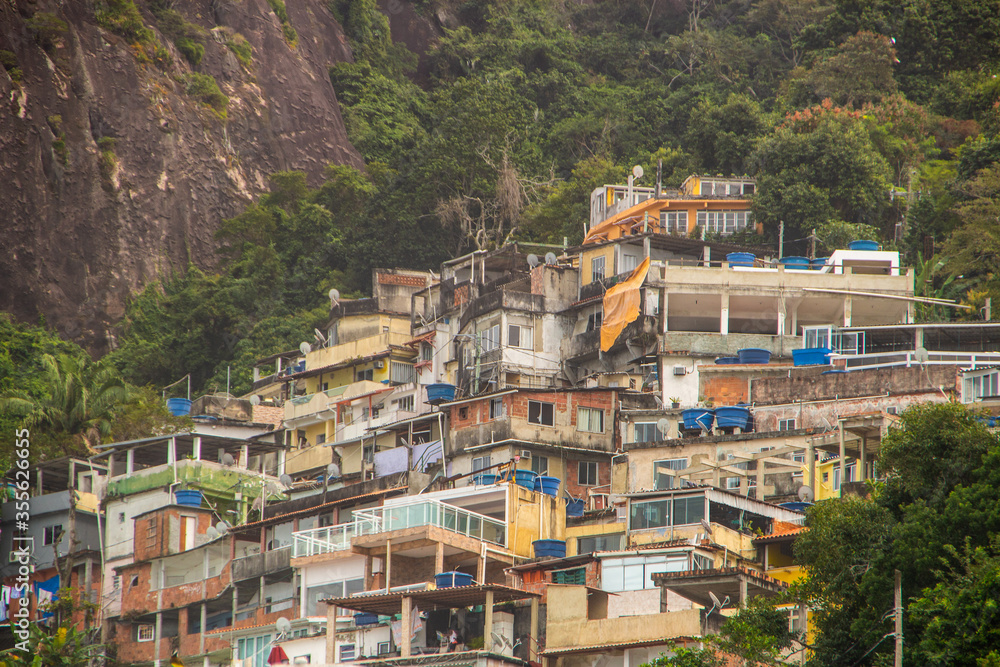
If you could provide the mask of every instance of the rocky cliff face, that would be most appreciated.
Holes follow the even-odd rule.
[[[32,321],[41,314],[64,335],[98,352],[107,346],[109,328],[122,316],[127,297],[150,279],[193,264],[210,268],[216,260],[214,233],[220,220],[235,214],[265,188],[267,175],[278,170],[301,169],[316,183],[328,163],[362,164],[348,140],[326,67],[352,57],[346,38],[322,0],[289,0],[283,22],[267,0],[135,0],[142,21],[165,52],[148,47],[96,18],[103,9],[132,5],[130,0],[0,0],[0,308]],[[178,50],[176,19],[171,30],[162,25],[164,7],[183,17],[183,26],[205,50],[196,66]],[[224,112],[206,105],[192,73],[211,75],[229,100]],[[244,38],[252,49],[251,60],[239,46]]]

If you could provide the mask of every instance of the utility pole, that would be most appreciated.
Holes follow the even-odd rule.
[[[780,260],[783,256],[783,247],[784,227],[784,223],[782,219],[779,223],[779,238],[778,259]]]
[[[816,232],[815,228],[813,228],[810,235],[809,239],[810,243],[810,249],[809,258],[810,260],[815,259],[815,243],[817,239]]]
[[[894,592],[895,608],[895,654],[894,667],[902,667],[903,663],[903,630],[901,582],[901,574],[899,570],[895,570],[895,588]]]

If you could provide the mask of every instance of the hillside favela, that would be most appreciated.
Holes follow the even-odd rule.
[[[1000,86],[1000,0],[570,0],[85,0],[3,0],[0,19],[0,667],[776,667],[1000,667],[1000,319]]]

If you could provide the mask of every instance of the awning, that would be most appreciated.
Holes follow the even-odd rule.
[[[271,651],[267,661],[267,665],[290,664],[290,660],[286,653],[281,646],[274,646]]]

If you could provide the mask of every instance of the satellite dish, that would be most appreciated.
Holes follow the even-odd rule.
[[[221,459],[221,463],[225,466],[230,466],[234,465],[235,461],[234,457],[228,453],[224,453]]]
[[[800,501],[805,502],[812,502],[815,497],[814,491],[811,487],[807,485],[802,485],[798,490],[797,495]]]
[[[711,525],[706,519],[702,518],[700,522],[702,526],[705,530],[708,535],[713,535],[713,530]]]
[[[656,425],[662,435],[665,437],[670,428],[671,422],[666,418],[660,418],[656,423]]]
[[[252,505],[252,509],[257,510],[262,510],[264,506],[264,496],[259,496],[254,499]]]
[[[637,179],[643,178],[644,171],[641,165],[637,165],[633,167],[632,172],[633,176]]]
[[[545,261],[546,265],[557,265],[557,256],[552,252],[548,252],[545,256]]]
[[[283,634],[287,634],[291,629],[291,623],[289,619],[285,617],[280,617],[276,620],[275,625],[278,633]]]
[[[721,609],[723,607],[723,603],[719,599],[713,592],[709,591],[708,593],[713,603],[716,607]]]
[[[340,294],[338,290],[334,288],[329,290],[328,295],[331,303],[331,307],[335,306],[339,302]]]
[[[312,349],[311,345],[305,341],[300,344],[299,348],[300,352],[304,355],[309,353]]]
[[[341,474],[339,465],[335,463],[330,463],[327,467],[327,475],[332,478],[340,478]]]
[[[529,254],[527,257],[527,262],[531,268],[537,267],[540,263],[538,256],[534,254]]]
[[[220,520],[214,527],[217,532],[221,535],[227,533],[230,527],[228,523]]]
[[[261,401],[260,397],[257,395],[252,395],[249,400],[249,401],[251,405],[256,406],[260,405]]]
[[[322,331],[321,332],[318,328],[314,328],[314,335],[318,343],[321,345],[325,343],[326,339]]]
[[[219,532],[215,526],[209,526],[206,531],[206,534],[209,540],[213,540],[220,536]]]
[[[287,474],[282,474],[279,478],[280,483],[287,488],[290,488],[293,484],[293,478]]]
[[[922,364],[926,363],[929,359],[929,354],[927,349],[921,346],[917,348],[914,352],[914,358],[917,362]]]

